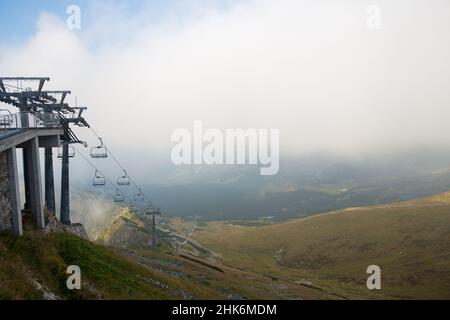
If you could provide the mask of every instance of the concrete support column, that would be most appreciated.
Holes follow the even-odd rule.
[[[16,148],[14,147],[6,151],[7,153],[8,171],[9,183],[10,199],[12,218],[12,225],[14,234],[18,236],[23,236],[22,216],[20,204],[20,198],[19,183],[18,174],[17,161]]]
[[[36,220],[36,224],[39,229],[44,229],[45,227],[44,207],[43,202],[43,195],[41,181],[40,157],[39,156],[39,144],[37,137],[29,141],[29,147],[26,148],[29,159],[31,171],[29,169],[30,183],[31,188],[30,192],[31,208]]]
[[[25,190],[25,199],[24,210],[32,210],[31,205],[30,184],[30,176],[29,178],[30,165],[28,162],[30,155],[25,153],[27,148],[24,148],[23,157],[24,176]],[[19,127],[25,129],[29,127],[29,115],[27,111],[27,99],[22,96],[19,98],[20,104],[20,112],[21,110],[20,119],[20,124],[18,124]]]
[[[56,212],[55,197],[54,179],[53,162],[53,155],[52,148],[48,147],[50,148],[45,148],[45,204],[47,208],[54,216]]]
[[[31,197],[30,176],[29,171],[30,173],[30,167],[29,158],[30,160],[29,148],[23,148],[23,162],[24,180],[25,194],[25,198],[24,209],[27,210],[31,210]]]
[[[65,225],[71,225],[70,214],[70,194],[69,171],[69,146],[67,143],[62,146],[63,151],[62,160],[61,185],[61,196],[60,221]]]

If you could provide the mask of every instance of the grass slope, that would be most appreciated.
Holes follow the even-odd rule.
[[[169,296],[157,287],[138,280],[138,277],[146,278],[158,281],[159,277],[108,249],[94,245],[87,241],[69,234],[56,234],[44,235],[36,233],[28,234],[22,238],[17,238],[11,235],[5,234],[0,235],[1,260],[0,267],[0,299],[40,299],[44,297],[42,290],[38,290],[33,283],[35,281],[44,286],[58,297],[66,299],[142,299],[146,298],[159,299],[169,298]],[[66,270],[68,265],[77,265],[81,268],[83,289],[79,291],[69,291],[66,287]]]
[[[6,233],[0,234],[0,299],[47,299],[53,296],[63,299],[320,299],[327,298],[326,294],[320,291],[287,282],[275,281],[269,277],[224,266],[212,265],[196,258],[175,256],[170,252],[153,253],[147,249],[137,249],[129,250],[108,248],[65,233],[43,235],[36,232],[27,232],[26,237],[18,238]],[[82,291],[69,291],[66,287],[66,268],[70,265],[78,265],[82,273]]]
[[[348,298],[359,298],[450,299],[450,192],[427,198],[406,202],[370,207],[349,209],[273,225],[257,227],[247,227],[219,222],[210,223],[193,237],[221,258],[222,263],[291,281],[307,283]],[[371,292],[366,289],[366,267],[374,264],[382,267],[382,291]]]

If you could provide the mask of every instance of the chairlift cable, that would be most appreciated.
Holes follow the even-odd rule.
[[[109,184],[115,188],[116,192],[119,190],[120,192],[120,190],[112,180],[110,179],[99,169],[80,151],[74,146],[73,149],[94,169],[101,175],[102,175]],[[125,198],[125,202],[126,202],[131,205],[133,202],[124,194],[126,193],[121,192],[121,195]]]
[[[116,196],[118,191],[119,191],[121,195],[124,199],[123,203],[124,202],[130,205],[130,211],[134,208],[138,210],[140,209],[145,211],[145,207],[140,208],[140,206],[135,206],[138,204],[134,200],[127,196],[125,192],[121,192],[120,188],[119,188],[113,180],[109,178],[99,169],[80,151],[74,146],[73,148],[75,151],[77,153],[98,173],[104,178],[106,182],[108,182],[111,186],[115,188]],[[143,200],[148,203],[152,206],[152,202],[145,199]]]
[[[142,191],[142,189],[129,174],[127,171],[118,160],[116,156],[115,156],[104,142],[102,138],[103,146],[110,156],[122,171],[127,172],[128,177],[131,183],[132,183],[144,200],[146,202],[151,206],[153,206],[153,205],[152,201],[148,200],[148,198]],[[99,139],[101,139],[100,135],[98,135],[96,131],[90,126],[89,128],[94,135]]]

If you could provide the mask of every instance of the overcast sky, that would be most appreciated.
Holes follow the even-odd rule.
[[[330,0],[236,0],[232,1],[170,1],[164,5],[156,1],[133,1],[128,5],[115,1],[80,1],[82,29],[78,31],[67,30],[65,9],[69,2],[39,1],[19,1],[8,9],[5,1],[1,3],[3,32],[9,35],[0,46],[0,74],[8,76],[51,76],[53,89],[71,89],[79,104],[88,106],[87,119],[129,163],[137,164],[136,156],[151,162],[151,155],[170,162],[170,135],[176,128],[191,128],[194,120],[202,120],[206,126],[220,129],[235,128],[275,128],[281,130],[281,154],[301,155],[323,150],[345,154],[365,154],[396,151],[422,145],[450,147],[450,2],[446,0],[398,0],[394,1]],[[366,27],[369,5],[377,5],[381,10],[381,30],[372,30]],[[93,143],[87,131],[79,131],[81,137]],[[25,16],[27,23],[16,23]]]

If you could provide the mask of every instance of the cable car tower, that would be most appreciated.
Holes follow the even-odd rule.
[[[156,216],[160,216],[161,215],[161,211],[158,207],[158,209],[155,209],[150,205],[145,212],[145,215],[150,216],[151,214],[152,218],[152,247],[153,251],[156,251],[157,250],[157,246],[156,227]]]
[[[89,127],[89,125],[81,114],[88,108],[84,107],[68,108],[72,116],[66,117],[60,114],[63,129],[62,154],[61,193],[61,199],[60,218],[62,223],[66,225],[71,225],[70,214],[70,188],[69,171],[70,145],[75,144],[79,144],[88,145],[83,141],[79,140],[72,130],[70,125],[74,125],[80,127]]]

